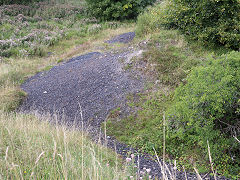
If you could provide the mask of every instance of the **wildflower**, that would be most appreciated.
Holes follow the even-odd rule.
[[[134,154],[131,154],[131,155],[132,160],[135,156]]]
[[[132,159],[130,158],[126,158],[126,162],[131,162]]]
[[[149,168],[150,169],[146,169],[147,173],[150,173],[151,169]]]
[[[149,178],[150,179],[153,177],[150,175]]]
[[[131,176],[130,175],[130,179],[133,179],[135,177]]]

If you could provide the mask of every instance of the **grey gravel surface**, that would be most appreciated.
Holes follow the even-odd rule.
[[[28,93],[28,97],[21,107],[24,110],[34,108],[40,111],[51,113],[57,111],[59,115],[63,114],[66,116],[68,121],[74,121],[79,122],[79,116],[80,106],[81,106],[83,115],[84,125],[91,126],[95,128],[99,128],[101,124],[105,119],[110,110],[117,108],[124,100],[127,93],[131,93],[138,92],[142,87],[143,83],[140,81],[129,77],[129,73],[124,73],[122,66],[119,62],[119,58],[126,58],[130,52],[126,52],[122,53],[116,54],[105,53],[107,54],[96,53],[92,53],[80,56],[69,60],[67,63],[54,67],[49,71],[40,73],[28,80],[22,85],[22,89]]]
[[[111,39],[107,41],[106,42],[110,44],[115,43],[126,43],[124,44],[131,42],[135,37],[135,32],[127,32],[129,33],[125,33],[112,38],[113,39]]]
[[[57,112],[60,116],[64,116],[65,121],[71,124],[77,124],[81,127],[82,123],[94,137],[95,141],[98,139],[96,135],[100,133],[99,128],[100,130],[101,123],[105,121],[107,116],[110,111],[120,106],[125,106],[127,94],[140,92],[143,88],[144,84],[144,79],[140,77],[136,77],[132,73],[124,71],[124,64],[121,63],[122,59],[129,59],[134,54],[139,54],[127,47],[127,50],[117,53],[108,52],[104,53],[94,52],[73,58],[62,64],[54,67],[50,70],[46,72],[41,72],[30,78],[21,86],[23,90],[27,92],[28,96],[20,108],[22,112],[26,112],[36,110],[43,113],[53,113]],[[111,137],[104,138],[102,135],[101,138],[102,142],[111,148],[116,150],[116,152],[126,158],[132,153],[140,155],[135,158],[136,165],[139,167],[139,171],[145,167],[151,169],[151,175],[154,177],[162,177],[161,169],[155,158],[149,155],[140,153],[136,150],[124,144],[120,143]],[[136,34],[131,32],[116,37],[107,42],[110,43],[120,42],[125,43],[130,42]],[[185,179],[183,172],[176,171],[176,175],[177,179]],[[197,179],[196,176],[188,173],[188,179]],[[83,118],[80,116],[82,111]],[[203,179],[210,179],[209,177]]]

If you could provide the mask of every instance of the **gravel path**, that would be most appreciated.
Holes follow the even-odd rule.
[[[101,124],[106,118],[110,110],[117,108],[121,103],[125,101],[125,96],[129,93],[137,92],[142,88],[143,82],[129,77],[129,74],[124,72],[122,65],[119,62],[121,58],[126,58],[132,52],[127,52],[115,54],[107,53],[103,54],[96,52],[80,56],[69,60],[67,63],[54,67],[49,72],[42,72],[36,75],[27,81],[22,85],[22,89],[28,93],[28,97],[21,107],[24,110],[32,110],[36,109],[40,111],[52,113],[56,111],[59,115],[64,114],[68,121],[73,121],[80,122],[79,118],[80,107],[81,105],[84,121],[84,125],[96,128],[99,128]]]
[[[23,90],[27,92],[28,96],[22,105],[20,109],[25,112],[36,110],[45,113],[53,113],[57,112],[60,116],[64,116],[65,121],[71,124],[74,123],[80,126],[83,118],[84,129],[86,126],[92,135],[99,134],[99,130],[102,122],[105,121],[107,116],[110,111],[120,106],[125,105],[127,94],[140,92],[143,88],[144,82],[144,78],[135,75],[125,71],[124,66],[121,62],[123,59],[129,61],[129,57],[140,54],[141,50],[136,51],[132,48],[126,48],[126,50],[119,53],[108,52],[104,53],[94,52],[73,58],[66,62],[58,66],[53,67],[50,71],[39,73],[29,79],[21,86]],[[161,169],[157,161],[149,155],[141,154],[134,159],[138,167],[139,165],[139,171],[145,168],[150,168],[152,177],[162,177]],[[139,154],[136,150],[131,148],[124,144],[118,142],[109,136],[105,139],[102,137],[103,142],[107,143],[108,147],[115,149],[117,153],[122,155],[125,159],[131,153]],[[132,32],[117,36],[111,40],[107,41],[107,43],[128,43],[134,39],[135,33]],[[177,170],[176,175],[177,179],[185,179],[183,172],[178,172]],[[188,179],[197,179],[194,175],[188,174]],[[83,117],[81,119],[80,106],[82,110]]]
[[[116,43],[125,43],[125,44],[130,42],[134,39],[135,35],[135,32],[128,32],[130,33],[125,33],[117,36],[113,38],[110,40],[109,40],[105,42],[111,44]]]

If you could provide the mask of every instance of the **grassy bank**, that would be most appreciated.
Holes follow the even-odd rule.
[[[137,94],[137,97],[131,96],[128,97],[128,105],[134,109],[139,109],[134,113],[126,117],[120,121],[117,121],[115,115],[107,121],[107,130],[109,135],[117,137],[118,140],[139,148],[144,152],[150,153],[154,155],[154,148],[161,157],[163,153],[163,118],[168,108],[172,105],[174,92],[176,88],[182,83],[186,83],[186,78],[193,67],[204,64],[208,57],[212,55],[214,51],[203,49],[196,44],[187,42],[184,37],[178,31],[172,30],[166,30],[162,28],[155,32],[153,32],[144,37],[144,38],[148,39],[148,44],[142,58],[138,60],[146,63],[143,73],[150,75],[154,81],[150,82],[146,87],[146,91],[142,93]],[[198,164],[197,167],[201,172],[205,172],[208,168],[208,161],[203,161],[201,152],[196,152],[193,149],[193,152],[190,151],[183,156],[179,157],[178,161],[179,165],[181,164],[188,168],[193,168],[192,164],[186,163],[191,156],[195,156],[194,160]],[[166,156],[169,158],[175,158],[176,153],[169,142],[165,142],[168,147]],[[122,113],[114,113],[120,117]],[[204,168],[199,166],[199,164],[204,165]],[[137,62],[135,62],[137,67]]]
[[[115,35],[136,30],[137,38],[134,42],[144,49],[142,57],[133,61],[125,70],[137,69],[152,79],[146,85],[144,92],[128,96],[128,105],[133,109],[133,113],[122,119],[121,108],[112,111],[107,122],[107,131],[108,135],[114,136],[120,141],[136,147],[145,152],[155,155],[155,152],[170,161],[176,158],[179,169],[185,168],[189,170],[197,169],[201,173],[213,171],[237,180],[240,175],[239,143],[239,135],[231,132],[240,129],[237,123],[240,116],[239,93],[239,84],[240,80],[238,60],[239,52],[228,54],[230,50],[225,47],[207,46],[201,42],[192,41],[175,29],[166,29],[161,23],[166,20],[164,14],[167,4],[163,2],[139,16],[136,29],[134,23],[102,22],[87,16],[84,1],[73,1],[46,1],[25,6],[21,5],[0,6],[0,75],[0,178],[45,179],[65,178],[100,179],[123,179],[130,178],[131,174],[128,167],[122,165],[116,154],[99,145],[94,144],[81,132],[74,129],[69,130],[62,126],[51,126],[48,122],[49,118],[40,118],[33,115],[25,115],[14,112],[26,95],[19,86],[28,78],[38,72],[48,70],[53,66],[69,58],[86,52],[107,50],[111,48],[102,42]],[[234,128],[221,124],[213,124],[222,120],[236,123]],[[211,126],[204,129],[204,123]],[[211,150],[212,160],[208,157]],[[216,111],[218,115],[216,119],[214,116]],[[230,101],[235,102],[229,105]]]
[[[193,171],[196,167],[200,173],[205,173],[214,170],[221,174],[235,179],[239,178],[239,158],[237,157],[239,152],[239,144],[232,136],[229,132],[226,132],[227,126],[222,124],[218,124],[219,117],[237,122],[234,120],[240,118],[237,108],[240,105],[230,105],[219,113],[218,118],[211,118],[215,116],[212,112],[219,107],[224,107],[225,101],[232,101],[231,99],[220,101],[221,97],[231,92],[231,88],[227,84],[223,85],[216,84],[218,82],[225,83],[228,77],[234,77],[230,84],[239,84],[239,72],[234,64],[231,71],[224,70],[221,64],[239,63],[240,56],[238,52],[228,53],[233,51],[225,47],[207,45],[200,42],[190,40],[188,36],[183,35],[179,30],[167,29],[164,25],[167,15],[163,13],[169,4],[165,1],[148,10],[148,11],[139,16],[136,31],[139,39],[143,40],[148,43],[142,58],[134,62],[137,69],[139,63],[144,63],[145,67],[140,69],[145,73],[149,75],[151,79],[144,93],[140,93],[136,96],[129,96],[129,106],[132,107],[134,113],[120,120],[121,114],[121,109],[114,110],[107,123],[108,134],[114,136],[119,140],[138,148],[145,152],[154,154],[154,148],[160,156],[164,155],[169,161],[176,159],[178,164],[179,169],[186,168]],[[218,69],[210,65],[225,58],[225,62],[220,63]],[[214,166],[213,168],[208,155],[209,149],[211,149]],[[232,90],[233,94],[238,94],[233,99],[239,99],[239,94],[236,90]],[[208,125],[206,129],[202,123],[215,123],[215,126]],[[195,80],[188,86],[190,76],[194,76]],[[210,106],[215,97],[220,97],[214,102],[220,102]],[[183,93],[185,87],[188,87],[187,94]],[[238,129],[238,123],[231,127]],[[210,90],[214,88],[218,89],[213,92]],[[197,120],[203,115],[203,120]],[[231,69],[227,65],[224,69]],[[210,146],[206,145],[209,139]],[[221,73],[217,71],[221,69],[223,69]],[[233,73],[234,75],[231,76],[227,74]],[[163,132],[166,127],[166,134]],[[215,71],[207,72],[211,69]],[[222,77],[217,75],[222,73]],[[199,123],[199,133],[197,127]],[[164,133],[166,137],[164,142]],[[179,104],[186,103],[182,106]],[[200,73],[204,74],[205,78]],[[206,133],[201,134],[201,131]]]

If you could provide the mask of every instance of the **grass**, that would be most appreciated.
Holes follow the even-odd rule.
[[[212,168],[206,155],[199,149],[193,147],[184,152],[177,152],[176,149],[172,143],[166,140],[166,145],[163,149],[164,140],[163,142],[163,116],[165,112],[173,103],[173,95],[176,88],[181,84],[187,83],[186,78],[194,67],[202,65],[211,57],[216,57],[228,51],[220,48],[216,49],[206,48],[196,42],[192,42],[187,39],[176,30],[167,30],[159,26],[155,28],[153,21],[159,21],[155,18],[151,16],[156,16],[157,10],[151,10],[139,17],[137,25],[137,31],[139,40],[147,41],[147,45],[144,50],[143,57],[134,63],[134,67],[138,68],[139,62],[145,62],[145,67],[140,69],[150,77],[150,86],[146,87],[145,92],[137,97],[130,97],[129,101],[129,105],[132,109],[133,113],[121,119],[121,114],[116,117],[110,117],[107,122],[107,133],[122,142],[138,148],[143,151],[154,155],[156,150],[157,155],[162,157],[164,148],[166,152],[164,157],[169,161],[176,158],[177,162],[178,169],[184,168],[193,171],[197,170],[201,173],[211,172]]]
[[[120,158],[113,152],[102,145],[93,143],[88,137],[80,131],[67,128],[63,126],[53,126],[48,123],[49,119],[43,117],[39,120],[35,115],[28,115],[12,113],[6,113],[0,110],[0,134],[1,138],[0,145],[0,178],[3,179],[79,179],[123,179],[131,174],[126,167],[122,165]]]
[[[62,40],[71,40],[77,37],[78,44],[83,42],[86,37],[93,36],[106,29],[110,28],[114,29],[122,25],[118,22],[99,22],[94,18],[88,18],[86,11],[86,6],[85,1],[59,1],[55,0],[53,1],[47,1],[25,5],[10,5],[0,6],[0,28],[1,32],[0,39],[0,56],[5,57],[9,57],[16,56],[14,57],[39,56],[45,56],[50,52],[51,54],[51,46],[55,45]]]
[[[171,103],[174,90],[180,83],[184,83],[185,78],[191,70],[191,68],[203,63],[212,52],[203,49],[199,50],[195,44],[189,44],[178,31],[161,29],[156,32],[144,37],[148,40],[148,44],[143,54],[143,59],[135,60],[134,64],[135,68],[140,60],[146,63],[145,68],[143,71],[151,77],[152,81],[150,81],[148,86],[146,86],[145,93],[139,94],[135,97],[129,96],[128,105],[133,108],[138,108],[137,112],[117,122],[116,118],[110,118],[107,123],[107,130],[110,135],[114,136],[119,140],[139,148],[146,152],[154,153],[153,148],[157,149],[158,155],[162,155],[162,139],[163,135],[162,133],[163,123],[162,118],[166,110]],[[168,156],[171,156],[169,152]]]
[[[162,144],[163,130],[162,132],[163,124],[159,123],[162,119],[163,113],[165,111],[168,101],[168,97],[162,92],[158,91],[157,93],[153,93],[139,94],[137,96],[138,101],[134,101],[133,97],[129,97],[129,106],[133,108],[138,108],[137,113],[131,115],[118,121],[116,119],[120,118],[121,114],[121,110],[115,110],[106,123],[107,127],[107,133],[112,136],[114,136],[120,141],[128,144],[132,146],[137,147],[144,152],[150,152],[154,154],[154,147],[157,151],[158,155],[162,154],[163,145]]]

